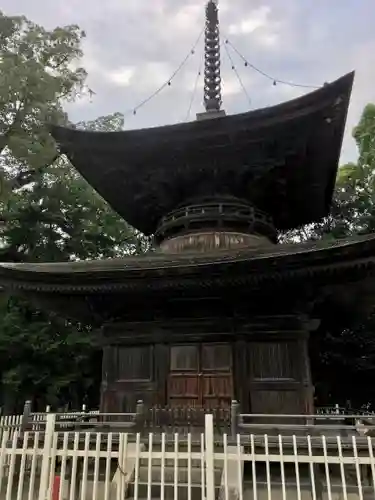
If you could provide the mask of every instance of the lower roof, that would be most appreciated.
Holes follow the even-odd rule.
[[[185,253],[170,255],[154,252],[138,256],[131,256],[119,259],[113,259],[56,263],[0,263],[0,284],[9,289],[58,294],[93,294],[114,293],[119,290],[124,292],[128,291],[149,292],[153,290],[167,289],[171,291],[183,288],[195,288],[200,285],[209,286],[219,282],[224,286],[238,281],[260,285],[269,282],[314,275],[323,275],[333,271],[343,276],[348,270],[356,268],[366,273],[369,268],[375,267],[375,234],[338,240],[324,240],[301,243],[274,245],[256,249],[248,248],[216,251],[211,253]]]

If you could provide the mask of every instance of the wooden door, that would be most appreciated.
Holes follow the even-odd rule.
[[[233,397],[232,364],[231,344],[194,344],[172,346],[170,353],[170,373],[168,383],[168,404],[172,406],[180,406],[214,408],[228,407]]]
[[[206,408],[212,408],[229,407],[233,398],[232,358],[231,344],[206,344],[201,346],[200,352],[201,370],[201,382],[202,406]]]

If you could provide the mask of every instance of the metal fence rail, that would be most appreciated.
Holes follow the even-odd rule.
[[[214,420],[211,414],[205,415],[204,429],[197,440],[191,433],[185,435],[150,432],[144,442],[139,434],[116,432],[59,432],[57,415],[49,414],[46,419],[44,431],[14,431],[10,439],[10,429],[3,432],[0,450],[0,499],[9,500],[78,500],[117,500],[127,498],[142,499],[215,500],[274,500],[366,500],[375,498],[375,473],[374,442],[370,436],[282,435],[254,434],[230,436],[224,433],[219,440],[215,435]]]
[[[375,415],[370,413],[355,414],[351,415],[335,412],[320,413],[312,415],[280,415],[248,414],[240,413],[238,403],[233,401],[231,407],[208,410],[203,408],[173,407],[154,407],[148,408],[139,400],[135,413],[100,413],[96,410],[92,411],[81,411],[56,414],[58,426],[57,430],[73,431],[78,430],[86,431],[95,430],[102,432],[114,431],[133,432],[141,432],[143,438],[148,436],[149,432],[160,432],[172,433],[177,432],[181,434],[194,433],[200,433],[204,427],[205,417],[207,411],[213,415],[215,435],[221,436],[226,432],[233,440],[238,433],[246,435],[252,434],[276,436],[280,434],[293,435],[321,434],[346,436],[366,432],[375,433]],[[32,413],[31,408],[25,405],[24,415],[0,416],[0,441],[3,430],[43,431],[48,413]]]
[[[24,413],[17,415],[4,415],[0,416],[0,443],[5,430],[9,430],[11,438],[15,431],[20,431],[24,428],[25,429],[34,431],[43,430],[45,426],[47,416],[50,412],[48,407],[46,408],[46,412],[31,412],[29,407],[25,405]],[[99,414],[99,410],[87,411],[83,410],[81,411],[71,412],[60,414],[61,426],[70,427],[74,421],[78,421],[80,417],[95,417]]]

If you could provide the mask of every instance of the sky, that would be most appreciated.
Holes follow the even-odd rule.
[[[0,0],[0,9],[6,14],[24,14],[31,20],[48,28],[77,23],[87,34],[83,45],[84,55],[82,64],[88,72],[87,84],[95,93],[92,99],[86,98],[67,106],[71,121],[77,122],[120,111],[126,114],[125,129],[151,127],[194,119],[197,112],[203,111],[203,77],[199,79],[197,88],[194,94],[195,83],[203,58],[203,37],[182,69],[166,88],[133,115],[132,109],[148,97],[169,78],[191,50],[204,25],[204,12],[205,0],[79,0]],[[375,1],[370,0],[219,0],[221,30],[223,40],[228,39],[231,44],[226,46],[246,90],[242,89],[224,45],[222,52],[223,105],[228,115],[272,105],[297,97],[309,91],[304,88],[276,85],[245,65],[230,47],[234,46],[251,63],[275,78],[302,84],[320,86],[325,82],[329,82],[354,69],[356,73],[341,161],[356,161],[357,151],[351,133],[367,103],[375,101],[375,31],[372,26],[375,16]]]

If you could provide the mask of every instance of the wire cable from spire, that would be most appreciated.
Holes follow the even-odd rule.
[[[287,85],[292,87],[312,89],[317,89],[321,88],[321,86],[301,84],[295,83],[288,81],[276,78],[270,75],[254,65],[247,60],[240,52],[231,42],[227,37],[225,41],[225,46],[229,45],[232,49],[244,62],[245,67],[249,67],[263,76],[273,82],[273,85],[282,84]]]
[[[249,103],[249,107],[252,104],[250,95],[249,95],[238,71],[235,65],[232,57],[228,49],[227,44],[224,44],[225,50],[231,65],[231,69],[233,70],[244,93]]]
[[[130,114],[136,115],[139,109],[149,102],[161,92],[165,88],[171,85],[172,81],[177,75],[185,65],[191,56],[195,54],[196,49],[202,36],[204,32],[204,27],[199,35],[197,39],[188,53],[182,61],[177,68],[172,74],[170,78],[148,97],[142,101],[136,106],[125,113],[124,118]]]
[[[196,76],[194,85],[187,113],[185,118],[185,122],[189,120],[192,108],[194,102],[198,87],[199,79],[202,74],[203,59],[202,61],[201,59],[198,71]]]

